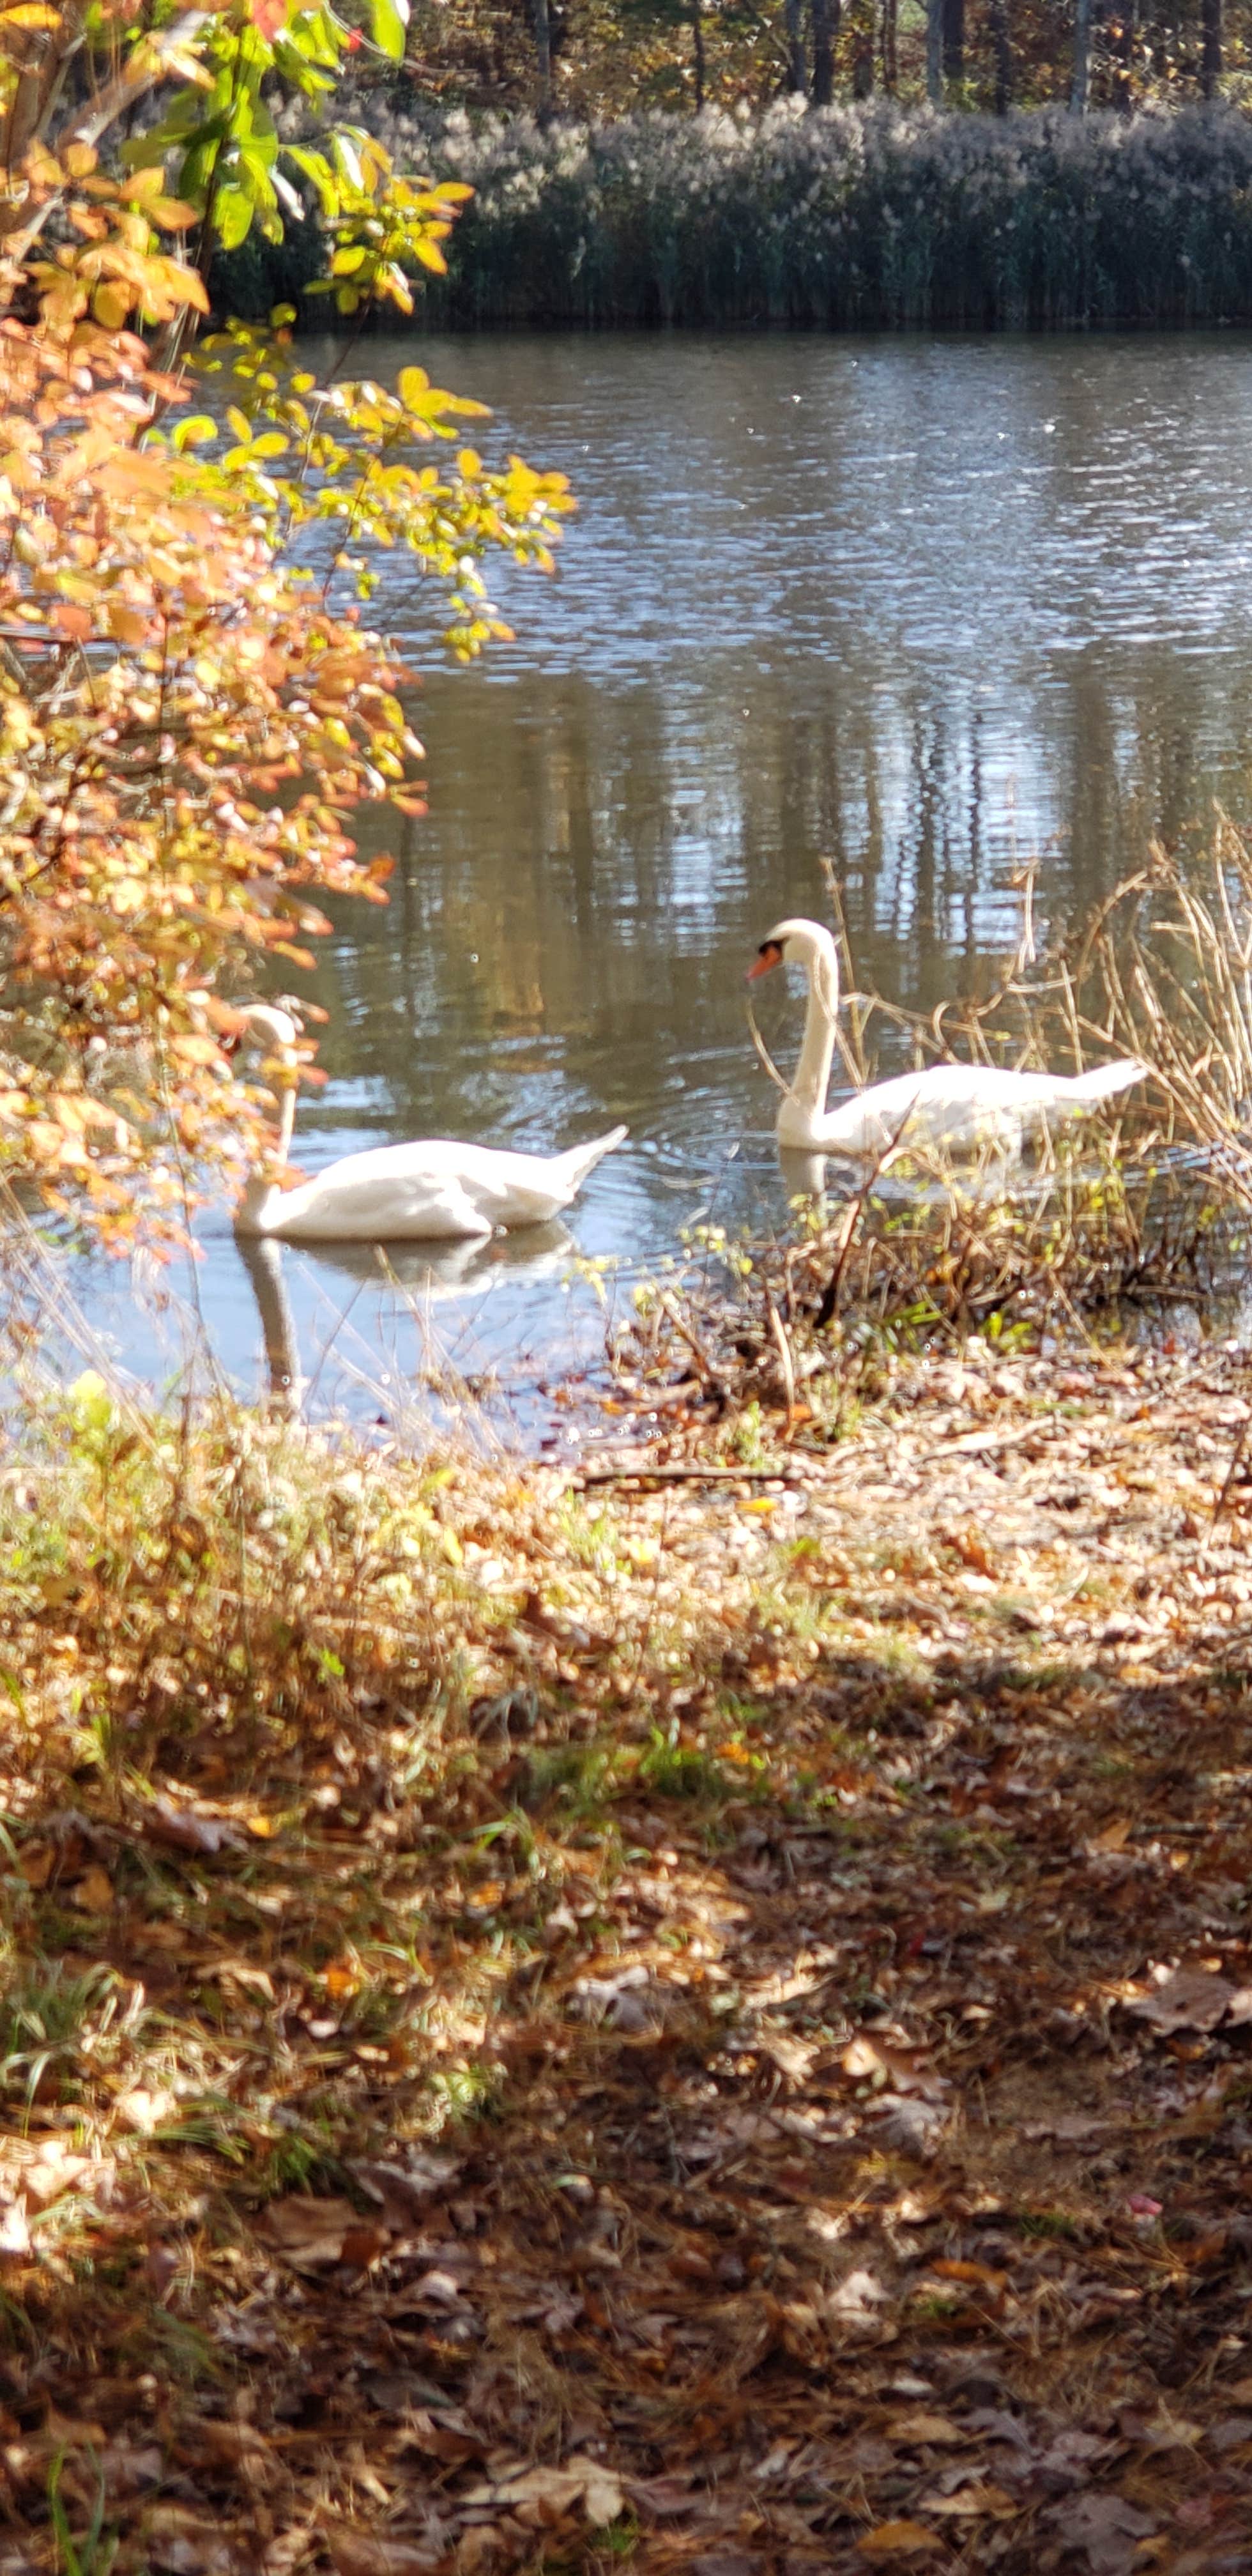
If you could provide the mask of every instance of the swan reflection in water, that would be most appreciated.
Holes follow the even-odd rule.
[[[821,1154],[778,1145],[777,1158],[787,1192],[789,1202],[798,1198],[824,1199],[827,1180],[827,1158]]]
[[[420,1305],[479,1297],[502,1285],[524,1285],[559,1276],[574,1248],[572,1236],[555,1220],[512,1233],[441,1243],[321,1243],[305,1248],[305,1257],[359,1285],[396,1286]],[[236,1247],[251,1284],[261,1322],[270,1396],[294,1408],[304,1388],[296,1327],[284,1274],[284,1247],[274,1238],[236,1236]]]

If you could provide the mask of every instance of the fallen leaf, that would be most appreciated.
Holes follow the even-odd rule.
[[[228,1844],[238,1844],[240,1837],[228,1821],[179,1804],[165,1796],[157,1796],[145,1811],[145,1821],[149,1830],[165,1841],[191,1852],[213,1856]]]
[[[1213,2449],[1222,2454],[1252,2443],[1252,2417],[1246,2416],[1228,2417],[1209,2427],[1206,2438]]]
[[[30,2250],[31,2240],[25,2212],[17,2200],[0,2200],[0,2257],[26,2255]]]
[[[317,2543],[318,2533],[313,2526],[301,2524],[292,2526],[277,2535],[269,2544],[260,2562],[261,2576],[293,2576],[296,2569],[304,2565]]]
[[[877,2322],[879,2311],[888,2304],[890,2295],[877,2276],[864,2267],[852,2272],[829,2292],[823,2304],[824,2312],[832,2317],[851,2324]]]
[[[394,2224],[402,2224],[424,2210],[433,2196],[451,2188],[461,2169],[458,2160],[416,2147],[410,2150],[404,2163],[368,2158],[353,2158],[347,2168],[365,2194],[385,2211]]]
[[[92,1865],[70,1891],[71,1902],[79,1909],[101,1915],[111,1912],[114,1904],[114,1889],[106,1871],[100,1865]]]
[[[1127,2003],[1126,2010],[1166,2036],[1185,2028],[1208,2032],[1216,2027],[1235,1998],[1236,1991],[1225,1979],[1209,1971],[1182,1969]]]
[[[325,2520],[319,2526],[319,2535],[339,2576],[425,2576],[440,2563],[442,2553],[386,2535],[372,2535],[353,2525]]]
[[[624,2511],[624,2496],[621,2483],[614,2472],[587,2458],[573,2457],[562,2467],[519,2468],[471,2488],[461,2501],[495,2506],[504,2511],[516,2512],[532,2505],[561,2517],[581,2502],[587,2521],[597,2528],[613,2521]]]
[[[29,1843],[24,1845],[19,1855],[17,1865],[19,1874],[33,1890],[42,1890],[47,1884],[53,1868],[56,1856],[53,1846],[45,1843]]]
[[[142,2527],[145,2556],[150,2567],[162,2576],[235,2576],[237,2560],[218,2524],[177,2504],[162,2502],[152,2505],[145,2514]]]
[[[943,2445],[964,2442],[968,2437],[961,2427],[945,2416],[923,2410],[891,2417],[884,2429],[888,2439],[899,2442],[925,2443]]]
[[[861,2536],[856,2545],[862,2555],[874,2561],[915,2557],[934,2550],[940,2545],[938,2535],[913,2520],[903,2519],[882,2523]]]
[[[998,2293],[1006,2287],[1007,2276],[1004,2272],[974,2261],[944,2258],[939,2258],[930,2263],[930,2270],[942,2278],[986,2287]]]
[[[869,2107],[868,2116],[874,2120],[885,2143],[902,2151],[924,2156],[933,2150],[950,2117],[950,2112],[944,2105],[916,2096],[883,2093]]]
[[[126,2125],[142,2135],[150,2135],[177,2110],[176,2096],[171,2092],[160,2088],[151,2090],[143,2087],[133,2087],[117,2097],[115,2107],[119,2116]]]
[[[321,2198],[295,2194],[270,2204],[262,2219],[262,2231],[279,2252],[297,2268],[312,2268],[335,2264],[344,2259],[345,2241],[361,2230],[359,2215],[348,2200],[334,2197]]]
[[[1017,2513],[1020,2508],[1013,2498],[1003,2489],[993,2484],[974,2481],[947,2495],[936,2490],[921,2498],[922,2509],[943,2516],[968,2518],[983,2517],[1006,2518]]]
[[[1084,2550],[1092,2576],[1127,2576],[1135,2561],[1140,2542],[1154,2533],[1153,2517],[1115,2494],[1088,2494],[1067,2499],[1046,2517],[1069,2547]]]
[[[626,2480],[627,2491],[632,2502],[646,2514],[661,2518],[681,2516],[693,2512],[703,2500],[703,2491],[690,2482],[678,2476],[659,2476],[651,2479],[633,2478]]]
[[[101,2174],[106,2168],[98,2161],[71,2151],[59,2139],[53,2138],[41,2143],[35,2153],[20,2167],[20,2182],[27,2204],[41,2209],[49,2205],[89,2173]]]

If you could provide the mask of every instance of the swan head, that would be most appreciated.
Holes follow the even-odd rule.
[[[802,917],[791,917],[777,923],[760,946],[756,960],[747,970],[747,980],[756,980],[781,963],[801,965],[832,1013],[837,1010],[839,997],[838,953],[834,937],[824,925]]]
[[[291,1013],[275,1005],[249,1003],[228,1005],[240,1026],[221,1037],[219,1042],[224,1053],[231,1056],[242,1047],[250,1045],[263,1051],[288,1056],[294,1054],[300,1033],[300,1024]]]

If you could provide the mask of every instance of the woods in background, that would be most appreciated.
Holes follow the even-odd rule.
[[[1249,81],[1249,10],[1222,0],[1194,0],[1190,7],[1116,6],[1113,0],[413,0],[406,74],[420,92],[448,103],[600,117],[648,106],[760,105],[781,93],[804,94],[817,105],[884,94],[1004,113],[1012,106],[1122,107],[1222,95],[1240,99]]]

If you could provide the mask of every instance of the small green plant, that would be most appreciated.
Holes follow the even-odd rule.
[[[61,1962],[35,1958],[0,1997],[0,2050],[6,2087],[20,2086],[29,2102],[54,2072],[62,2083],[80,2054],[89,2031],[97,2046],[115,2018],[122,1985],[112,1969],[102,1961],[74,1974]]]
[[[119,2538],[104,2531],[105,2482],[103,2471],[93,2452],[90,2456],[96,2475],[96,2491],[87,2530],[76,2540],[71,2533],[61,2490],[66,2453],[63,2445],[56,2453],[50,2465],[47,2487],[50,2518],[56,2549],[56,2576],[108,2576],[117,2556]]]
[[[727,1441],[727,1453],[746,1466],[758,1467],[766,1462],[766,1446],[760,1402],[754,1397],[737,1413]]]
[[[660,1730],[654,1730],[638,1765],[637,1780],[656,1797],[678,1797],[711,1802],[726,1797],[730,1785],[726,1771],[716,1759],[700,1747],[671,1742]]]

